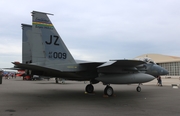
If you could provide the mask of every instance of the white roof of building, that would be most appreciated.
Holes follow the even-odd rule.
[[[137,58],[141,58],[146,57],[151,58],[154,62],[159,63],[173,62],[180,62],[180,57],[175,56],[171,56],[158,54],[145,54],[143,55],[135,57]]]

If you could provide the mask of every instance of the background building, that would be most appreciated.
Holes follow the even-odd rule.
[[[173,76],[180,77],[180,57],[172,56],[157,54],[145,54],[143,55],[135,57],[138,58],[146,57],[150,58],[156,63],[164,68],[169,71],[169,75],[167,76]]]

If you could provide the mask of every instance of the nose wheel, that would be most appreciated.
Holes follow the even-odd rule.
[[[136,89],[137,92],[141,92],[141,87],[139,85]]]

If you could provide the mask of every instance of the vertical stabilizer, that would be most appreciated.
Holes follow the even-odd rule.
[[[67,48],[50,20],[47,15],[52,15],[48,13],[36,12],[38,11],[33,11],[32,14],[32,44],[32,62],[35,63],[35,62],[43,65],[46,64],[44,65],[60,64],[75,63],[75,61],[74,59]]]
[[[32,61],[32,56],[31,49],[32,47],[31,46],[32,32],[32,26],[31,25],[23,24],[22,25],[22,63],[27,63],[25,64],[33,62]]]

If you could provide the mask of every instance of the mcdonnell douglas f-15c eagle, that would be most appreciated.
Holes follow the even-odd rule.
[[[137,84],[148,82],[154,79],[156,76],[169,74],[164,68],[163,68],[151,61],[146,59],[144,61],[140,60],[111,60],[107,62],[89,62],[85,61],[75,60],[74,59],[64,43],[50,20],[47,15],[52,15],[52,14],[34,11],[32,13],[32,25],[23,25],[23,35],[25,39],[23,39],[23,63],[13,62],[15,68],[25,69],[30,71],[32,75],[38,75],[54,77],[63,78],[67,80],[90,81],[90,84],[87,85],[85,89],[87,93],[93,93],[94,89],[93,84],[101,82],[106,86],[104,90],[104,95],[112,96],[114,92],[110,84]],[[138,84],[137,90],[139,93],[141,90],[141,88]]]

